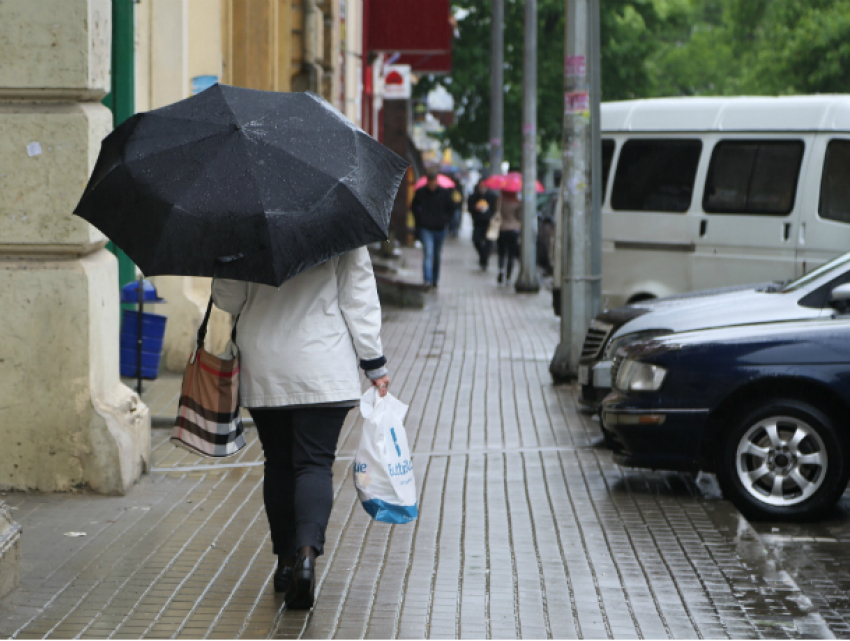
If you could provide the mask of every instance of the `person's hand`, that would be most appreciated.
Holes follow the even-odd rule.
[[[380,397],[384,397],[387,393],[390,382],[389,377],[385,375],[379,379],[371,380],[371,384],[377,388]]]

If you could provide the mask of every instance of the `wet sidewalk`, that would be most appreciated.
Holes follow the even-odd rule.
[[[270,584],[274,563],[262,501],[262,455],[253,430],[249,430],[249,446],[236,458],[214,463],[171,447],[166,429],[154,429],[153,470],[126,496],[8,494],[5,498],[23,528],[22,587],[0,602],[0,636],[19,638],[759,638],[823,638],[847,633],[809,607],[792,577],[767,555],[758,534],[734,509],[686,476],[618,468],[602,445],[596,422],[576,410],[576,388],[552,386],[547,368],[557,340],[558,322],[551,310],[551,294],[521,295],[495,285],[494,272],[482,274],[467,240],[447,243],[443,280],[422,311],[385,309],[383,339],[391,370],[392,392],[411,407],[406,422],[420,495],[420,520],[397,527],[373,522],[359,505],[350,476],[361,420],[351,411],[344,427],[334,471],[335,501],[319,573],[316,605],[312,612],[287,612]],[[155,415],[168,419],[175,412],[180,377],[167,376],[146,387],[145,397]]]

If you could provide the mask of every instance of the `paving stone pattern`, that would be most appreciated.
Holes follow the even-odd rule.
[[[170,446],[167,430],[154,430],[153,471],[126,496],[9,494],[5,498],[24,527],[22,587],[0,603],[0,635],[16,638],[653,638],[785,638],[830,635],[822,620],[797,605],[801,594],[793,583],[749,565],[758,537],[725,501],[707,499],[689,476],[620,469],[601,445],[596,423],[576,411],[575,388],[552,386],[547,368],[559,334],[548,291],[526,296],[495,286],[493,274],[478,273],[471,246],[448,242],[443,282],[424,310],[385,310],[383,338],[392,373],[391,391],[411,407],[406,422],[420,495],[420,519],[411,525],[391,526],[371,521],[359,503],[349,474],[362,423],[356,411],[348,414],[334,470],[335,501],[319,571],[318,599],[312,612],[286,612],[271,586],[274,564],[262,502],[262,452],[252,429],[248,447],[236,458],[214,463]],[[165,377],[145,394],[155,413],[168,412],[180,378]]]

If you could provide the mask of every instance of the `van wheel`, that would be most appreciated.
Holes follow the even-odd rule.
[[[795,400],[775,399],[765,402],[738,417],[721,443],[717,465],[717,478],[725,496],[748,518],[763,520],[809,520],[821,517],[837,503],[848,482],[848,463],[845,445],[832,420],[827,414],[807,403]]]

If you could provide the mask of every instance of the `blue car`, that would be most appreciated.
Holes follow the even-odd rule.
[[[829,511],[845,490],[850,476],[850,319],[843,315],[850,298],[850,284],[836,286],[830,298],[837,314],[827,319],[736,326],[673,334],[621,348],[612,367],[613,392],[603,400],[601,411],[603,427],[617,463],[626,466],[673,470],[714,472],[725,495],[747,516],[756,519],[785,520],[817,519]]]

